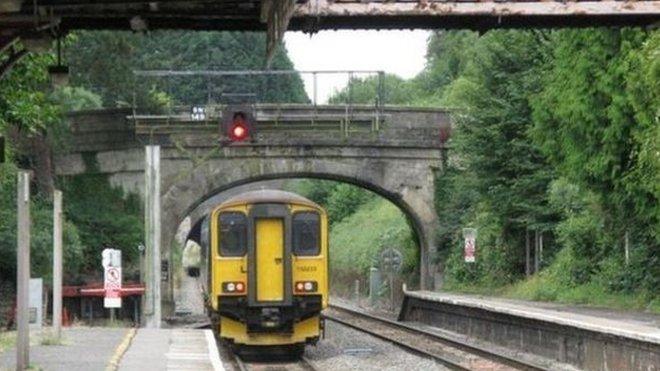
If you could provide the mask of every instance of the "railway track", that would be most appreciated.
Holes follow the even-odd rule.
[[[245,361],[237,355],[234,355],[234,361],[238,370],[243,371],[295,371],[319,371],[305,356],[296,361],[284,362],[258,361]]]
[[[342,306],[331,304],[328,310],[324,311],[324,317],[328,320],[333,321],[392,343],[408,351],[436,361],[449,368],[459,370],[546,370],[546,368],[511,357],[486,349],[413,326]]]

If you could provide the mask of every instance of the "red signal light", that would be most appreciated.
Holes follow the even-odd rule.
[[[235,140],[242,140],[246,137],[247,131],[247,129],[243,126],[239,124],[236,125],[232,127],[232,139]]]
[[[237,112],[234,116],[232,122],[230,126],[229,134],[231,141],[242,141],[248,138],[249,134],[249,131],[245,116],[242,112]]]

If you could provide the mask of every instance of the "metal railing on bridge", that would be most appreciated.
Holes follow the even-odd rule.
[[[209,131],[218,130],[224,107],[231,105],[241,105],[251,107],[260,132],[279,131],[334,131],[346,136],[356,133],[377,132],[387,117],[383,107],[388,97],[384,71],[306,71],[284,70],[204,71],[153,71],[135,71],[135,84],[133,94],[133,115],[128,118],[135,124],[136,133],[144,135],[182,131]]]

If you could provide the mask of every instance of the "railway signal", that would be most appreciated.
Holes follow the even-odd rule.
[[[239,106],[228,106],[223,113],[222,136],[228,140],[229,144],[249,141],[254,139],[255,132],[254,117],[249,107]]]

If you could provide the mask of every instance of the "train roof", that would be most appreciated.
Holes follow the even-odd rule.
[[[232,197],[220,204],[220,208],[241,204],[272,203],[290,203],[313,207],[321,209],[321,206],[306,198],[295,193],[271,189],[264,190],[250,191]]]

